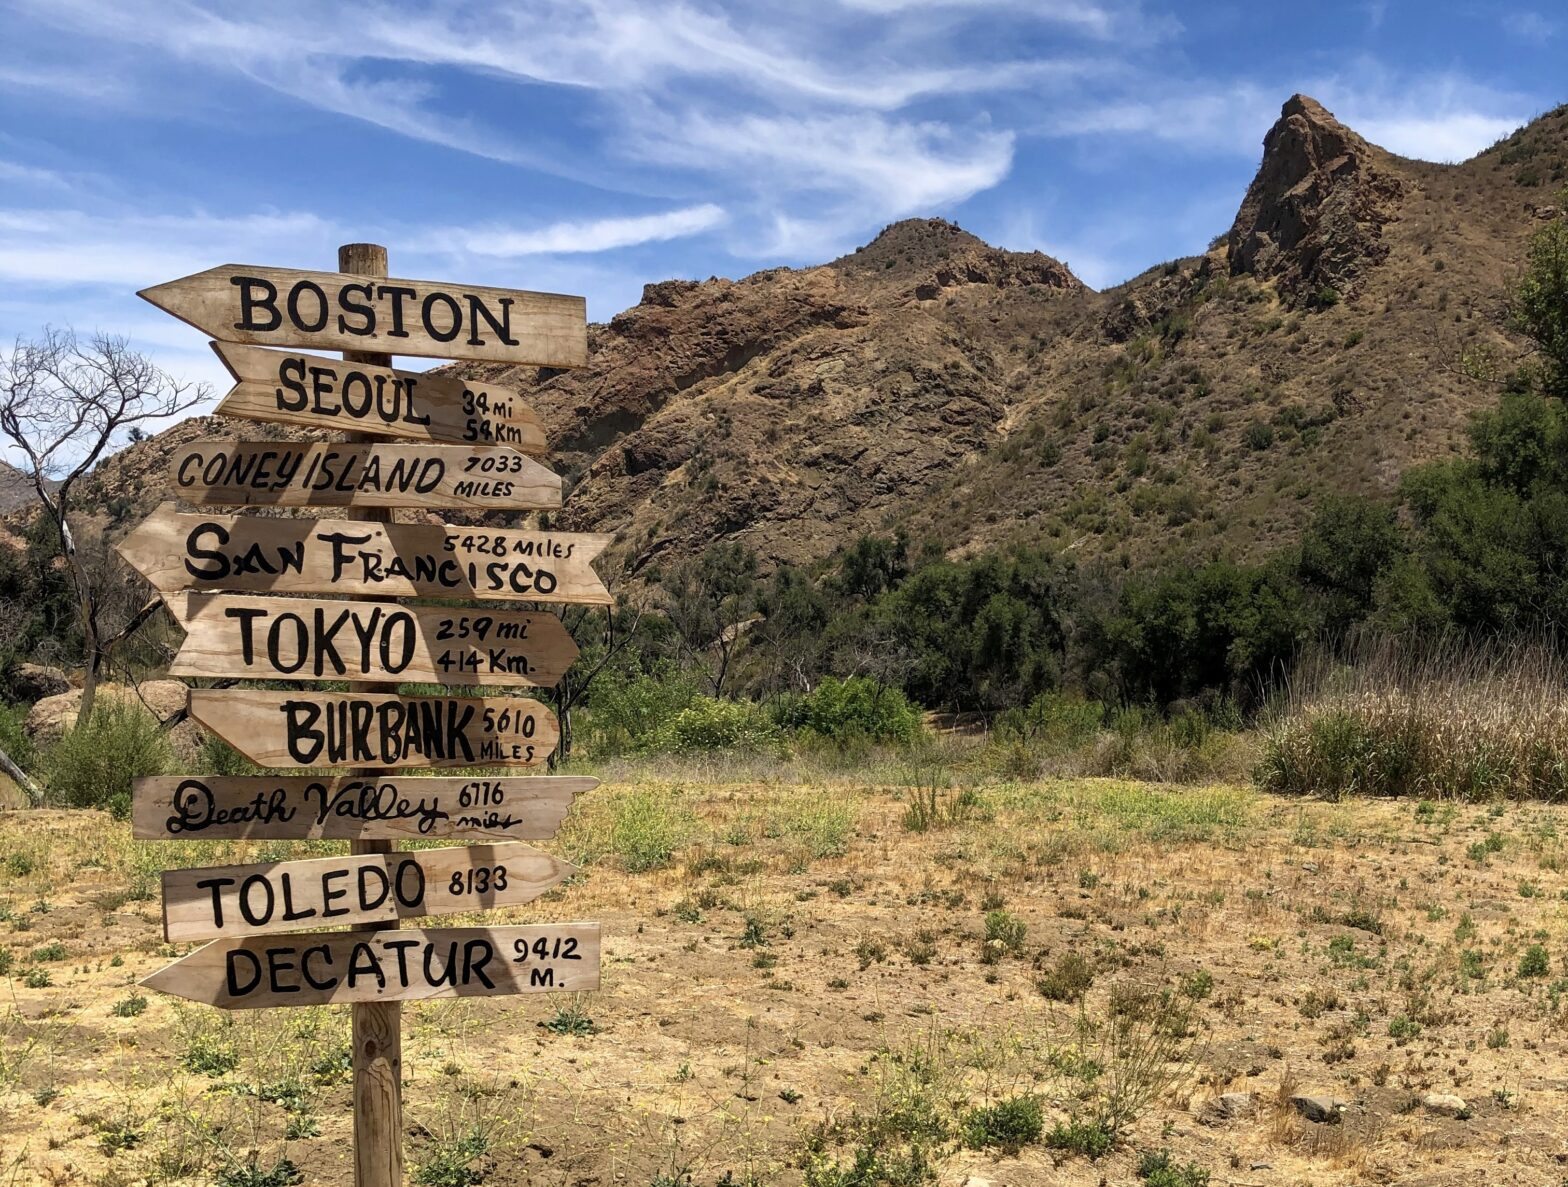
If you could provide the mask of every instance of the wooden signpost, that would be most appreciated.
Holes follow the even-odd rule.
[[[428,524],[365,523],[345,520],[268,518],[220,514],[181,514],[165,503],[117,544],[118,553],[166,596],[183,590],[480,599],[610,605],[611,597],[589,562],[611,541],[608,535],[555,533],[522,529],[475,528]]]
[[[215,341],[210,343],[237,383],[217,406],[217,413],[257,421],[292,424],[331,430],[358,430],[392,438],[456,444],[499,444],[530,454],[545,452],[546,444],[542,423],[514,389],[437,375]]]
[[[173,489],[186,501],[200,505],[463,508],[477,511],[557,509],[562,503],[562,478],[511,447],[416,444],[340,444],[204,440],[173,452],[169,473]]]
[[[141,296],[206,332],[236,380],[219,413],[353,434],[346,443],[197,441],[171,459],[172,488],[192,505],[346,508],[338,521],[179,513],[167,503],[122,540],[118,551],[158,589],[188,633],[171,673],[204,678],[349,681],[349,692],[191,689],[189,713],[262,767],[346,769],[341,775],[146,778],[133,785],[133,836],[148,839],[348,839],[349,855],[166,872],[163,879],[165,938],[211,942],[143,980],[143,985],[226,1009],[349,1003],[352,1007],[356,1187],[399,1187],[402,1179],[401,1001],[593,989],[599,986],[600,934],[596,923],[402,930],[400,920],[528,903],[576,872],[568,863],[518,842],[553,836],[576,794],[598,783],[578,776],[401,776],[397,768],[528,767],[546,762],[558,742],[558,723],[548,707],[527,697],[402,696],[397,682],[548,687],[560,680],[578,649],[554,613],[399,603],[405,597],[610,605],[610,595],[589,564],[610,538],[524,529],[391,524],[389,507],[544,510],[561,505],[562,480],[526,455],[545,449],[543,427],[513,389],[393,368],[391,353],[555,368],[586,364],[586,319],[581,297],[387,278],[385,248],[356,243],[340,249],[338,273],[227,265],[142,291]],[[473,840],[484,843],[398,853],[403,838]],[[342,349],[342,361],[298,352],[298,348]]]
[[[370,352],[560,368],[583,367],[587,361],[585,300],[581,297],[404,279],[228,264],[142,290],[138,295],[212,337],[228,342],[264,346]]]
[[[381,676],[454,685],[511,685],[549,687],[556,684],[578,655],[578,647],[557,616],[549,613],[407,606],[377,602],[311,600],[236,595],[188,594],[170,596],[169,607],[188,635],[170,670],[170,675],[211,678],[366,678]]]
[[[282,839],[547,839],[554,835],[576,794],[594,789],[597,778],[578,776],[411,777],[389,774],[375,777],[242,776],[150,777],[134,781],[132,827],[134,838],[155,840]]]

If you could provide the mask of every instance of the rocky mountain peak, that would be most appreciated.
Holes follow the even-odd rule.
[[[1297,93],[1283,105],[1280,117],[1265,136],[1263,158],[1227,238],[1231,271],[1275,280],[1284,294],[1297,301],[1325,298],[1329,288],[1339,297],[1353,293],[1366,270],[1379,264],[1388,252],[1382,233],[1405,189],[1395,158],[1372,145],[1340,122],[1316,100]]]

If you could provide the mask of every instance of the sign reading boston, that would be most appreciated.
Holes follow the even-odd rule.
[[[268,767],[369,766],[386,767],[428,767],[498,765],[527,766],[545,762],[559,738],[555,714],[535,700],[514,697],[476,698],[358,693],[291,693],[271,691],[192,689],[188,701],[191,715],[257,764]]]
[[[588,562],[612,540],[609,535],[552,533],[520,529],[463,528],[432,524],[403,524],[178,513],[167,503],[141,523],[116,546],[120,555],[163,593],[181,590],[347,594],[537,601],[605,605],[614,601]]]
[[[600,780],[587,776],[407,777],[392,774],[377,776],[158,776],[133,780],[131,830],[136,839],[481,839],[497,837],[532,840],[553,837],[576,794],[597,788]]]
[[[214,341],[210,344],[238,382],[216,408],[216,413],[248,419],[331,429],[365,431],[396,438],[465,444],[505,444],[527,453],[541,453],[547,445],[542,424],[517,391],[502,386],[299,353],[279,351]]]
[[[172,454],[169,473],[174,487],[184,499],[195,504],[297,506],[410,507],[465,507],[476,511],[558,509],[562,500],[562,479],[540,463],[509,447],[426,444],[342,444],[200,440]]]
[[[434,357],[561,368],[583,367],[587,360],[585,299],[580,297],[444,283],[240,265],[225,265],[140,291],[138,295],[214,338],[260,346],[297,347]]]

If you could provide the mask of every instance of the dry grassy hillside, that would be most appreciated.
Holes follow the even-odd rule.
[[[1460,442],[1468,414],[1492,399],[1496,387],[1475,376],[1506,371],[1521,349],[1504,329],[1504,294],[1531,231],[1551,216],[1568,167],[1568,108],[1558,108],[1468,163],[1447,167],[1398,158],[1364,141],[1310,98],[1288,101],[1233,225],[1204,256],[1168,262],[1109,292],[1092,292],[1049,256],[998,250],[942,220],[898,222],[856,253],[816,268],[768,270],[742,279],[649,284],[639,305],[590,330],[590,367],[571,374],[486,366],[470,370],[526,389],[550,428],[555,464],[574,480],[565,526],[617,532],[617,553],[635,573],[724,537],[740,538],[766,560],[813,561],[860,533],[900,524],[960,551],[1016,539],[1135,561],[1163,552],[1262,551],[1290,536],[1323,491],[1389,491],[1409,463],[1443,455]],[[100,471],[100,496],[143,510],[165,495],[157,480],[168,434],[112,458]]]

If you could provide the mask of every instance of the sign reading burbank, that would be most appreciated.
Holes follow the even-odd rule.
[[[469,508],[476,511],[558,509],[562,501],[562,478],[539,463],[510,447],[425,444],[262,442],[200,440],[171,455],[170,476],[176,493],[193,504],[233,505]]]
[[[456,685],[481,684],[549,687],[556,684],[578,655],[578,647],[558,617],[550,613],[411,606],[383,603],[186,593],[169,596],[168,605],[188,635],[170,670],[170,675],[210,678],[402,678]]]
[[[550,925],[396,930],[367,933],[317,933],[214,941],[142,980],[142,986],[227,1009],[505,995],[531,992],[592,990],[599,988],[600,932],[598,923],[571,923]]]
[[[547,446],[542,423],[515,390],[503,386],[305,354],[213,341],[211,345],[238,383],[215,408],[217,413],[259,421],[368,432],[387,437],[471,445],[486,444],[507,445],[526,453],[541,453]]]
[[[559,737],[555,714],[535,700],[514,697],[476,698],[384,694],[192,689],[188,695],[191,715],[255,763],[267,767],[373,766],[380,767],[433,767],[491,765],[527,766],[546,762]]]
[[[165,871],[162,876],[164,933],[169,942],[305,930],[326,925],[373,923],[528,903],[576,872],[576,867],[519,842],[425,850],[417,852],[334,857],[294,861]]]
[[[133,780],[131,830],[136,839],[470,839],[501,838],[534,840],[552,837],[570,808],[574,795],[597,788],[599,779],[586,776],[409,777],[391,774],[375,776],[158,776]]]
[[[229,264],[142,290],[138,295],[214,338],[243,344],[369,352],[562,368],[583,367],[587,363],[586,304],[582,297],[434,282]]]
[[[165,503],[116,545],[118,553],[163,593],[185,590],[496,599],[610,605],[614,601],[589,563],[612,539],[609,535],[552,533],[519,529],[470,528],[432,524],[384,524],[341,520],[289,519],[217,514],[181,514]]]

